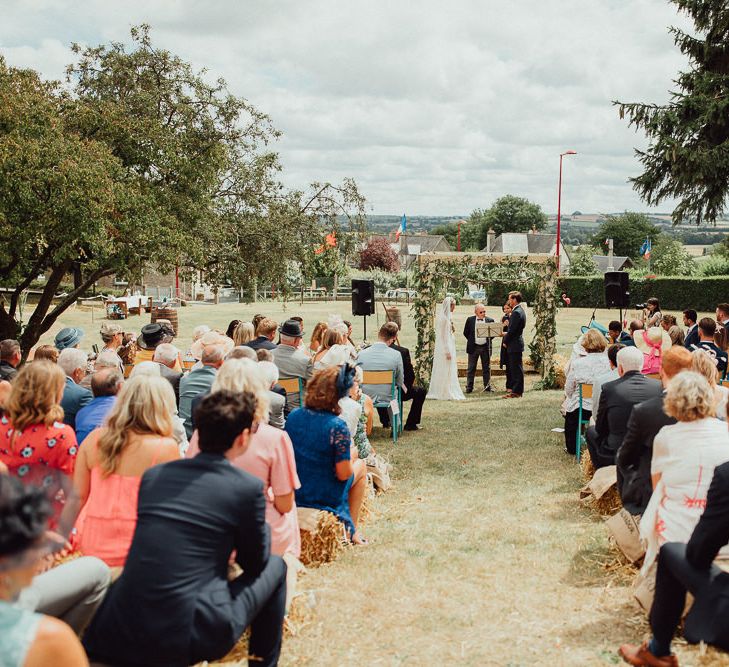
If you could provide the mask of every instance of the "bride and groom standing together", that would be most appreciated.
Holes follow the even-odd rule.
[[[427,398],[439,400],[464,400],[465,397],[459,385],[455,339],[455,327],[452,320],[452,314],[455,309],[455,299],[446,296],[436,317],[436,337],[431,379]],[[522,359],[524,347],[523,334],[526,322],[526,315],[521,304],[522,296],[520,292],[509,292],[508,302],[512,309],[502,343],[506,350],[507,364],[507,393],[503,398],[517,398],[522,396],[524,389],[524,381]],[[481,362],[484,385],[484,391],[493,391],[490,384],[490,363],[492,338],[477,338],[477,323],[494,323],[493,319],[486,317],[484,304],[477,304],[474,310],[475,314],[467,319],[463,333],[467,340],[468,367],[466,393],[472,393],[475,374],[479,358]]]

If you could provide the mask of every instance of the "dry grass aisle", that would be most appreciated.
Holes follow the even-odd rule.
[[[478,393],[463,404],[427,402],[422,433],[406,434],[394,448],[378,430],[376,445],[395,463],[395,489],[375,501],[375,515],[367,529],[372,545],[347,552],[332,564],[311,572],[302,580],[303,599],[313,605],[296,635],[285,640],[282,665],[617,665],[616,647],[623,641],[640,639],[647,626],[631,602],[627,583],[605,569],[612,557],[603,524],[576,501],[581,475],[575,462],[562,453],[562,440],[549,429],[559,425],[559,392],[529,393],[518,403]],[[684,665],[710,665],[697,649],[678,647]]]

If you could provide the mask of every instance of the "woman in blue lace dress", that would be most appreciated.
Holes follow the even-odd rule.
[[[80,667],[89,664],[78,639],[69,626],[57,619],[29,611],[13,604],[23,589],[30,585],[42,559],[48,552],[44,539],[51,508],[44,492],[30,485],[26,486],[16,479],[0,474],[0,664],[4,667],[39,667],[50,665],[61,667]]]
[[[324,510],[332,513],[344,524],[347,534],[353,543],[363,545],[366,541],[357,528],[359,516],[366,488],[366,465],[357,456],[356,448],[352,448],[352,439],[346,424],[339,416],[339,399],[347,394],[353,383],[354,369],[346,364],[340,367],[331,367],[315,373],[307,384],[304,407],[294,410],[287,419],[285,429],[292,441],[301,488],[296,490],[296,506]]]

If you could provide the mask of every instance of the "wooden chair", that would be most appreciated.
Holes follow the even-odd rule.
[[[393,412],[391,422],[393,443],[397,443],[399,433],[402,431],[403,424],[402,417],[402,397],[400,387],[396,386],[394,370],[363,370],[363,385],[373,385],[390,386],[390,401],[378,401],[373,398],[374,408],[391,409],[391,401],[396,400],[398,405],[398,414]]]
[[[298,393],[299,397],[299,406],[304,407],[304,386],[302,378],[298,377],[294,378],[279,378],[278,382],[284,389],[288,395]]]
[[[659,373],[652,373],[650,374],[646,374],[646,377],[660,381],[661,381],[661,377]]]
[[[583,426],[589,425],[589,419],[585,420],[583,418],[583,399],[591,399],[593,395],[593,385],[580,383],[579,386],[579,397],[578,422],[576,436],[576,458],[578,463],[580,462],[582,446],[584,438],[582,431]]]

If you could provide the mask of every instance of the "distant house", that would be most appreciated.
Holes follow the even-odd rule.
[[[623,271],[634,267],[634,264],[629,257],[613,256],[612,261],[613,271]],[[593,255],[593,259],[598,267],[598,272],[605,274],[608,270],[608,263],[609,259],[608,256],[602,255]]]
[[[547,234],[534,232],[524,233],[505,233],[498,236],[490,232],[487,239],[487,246],[482,252],[502,253],[516,255],[543,254],[556,256],[557,240],[556,234]],[[560,268],[562,272],[568,272],[570,261],[563,245],[560,241]]]
[[[452,248],[444,236],[438,235],[422,235],[402,234],[397,242],[392,235],[391,237],[381,236],[389,241],[391,246],[398,256],[398,259],[402,268],[407,268],[416,260],[419,255],[425,253],[452,252]],[[371,236],[370,240],[378,237],[376,236]]]

